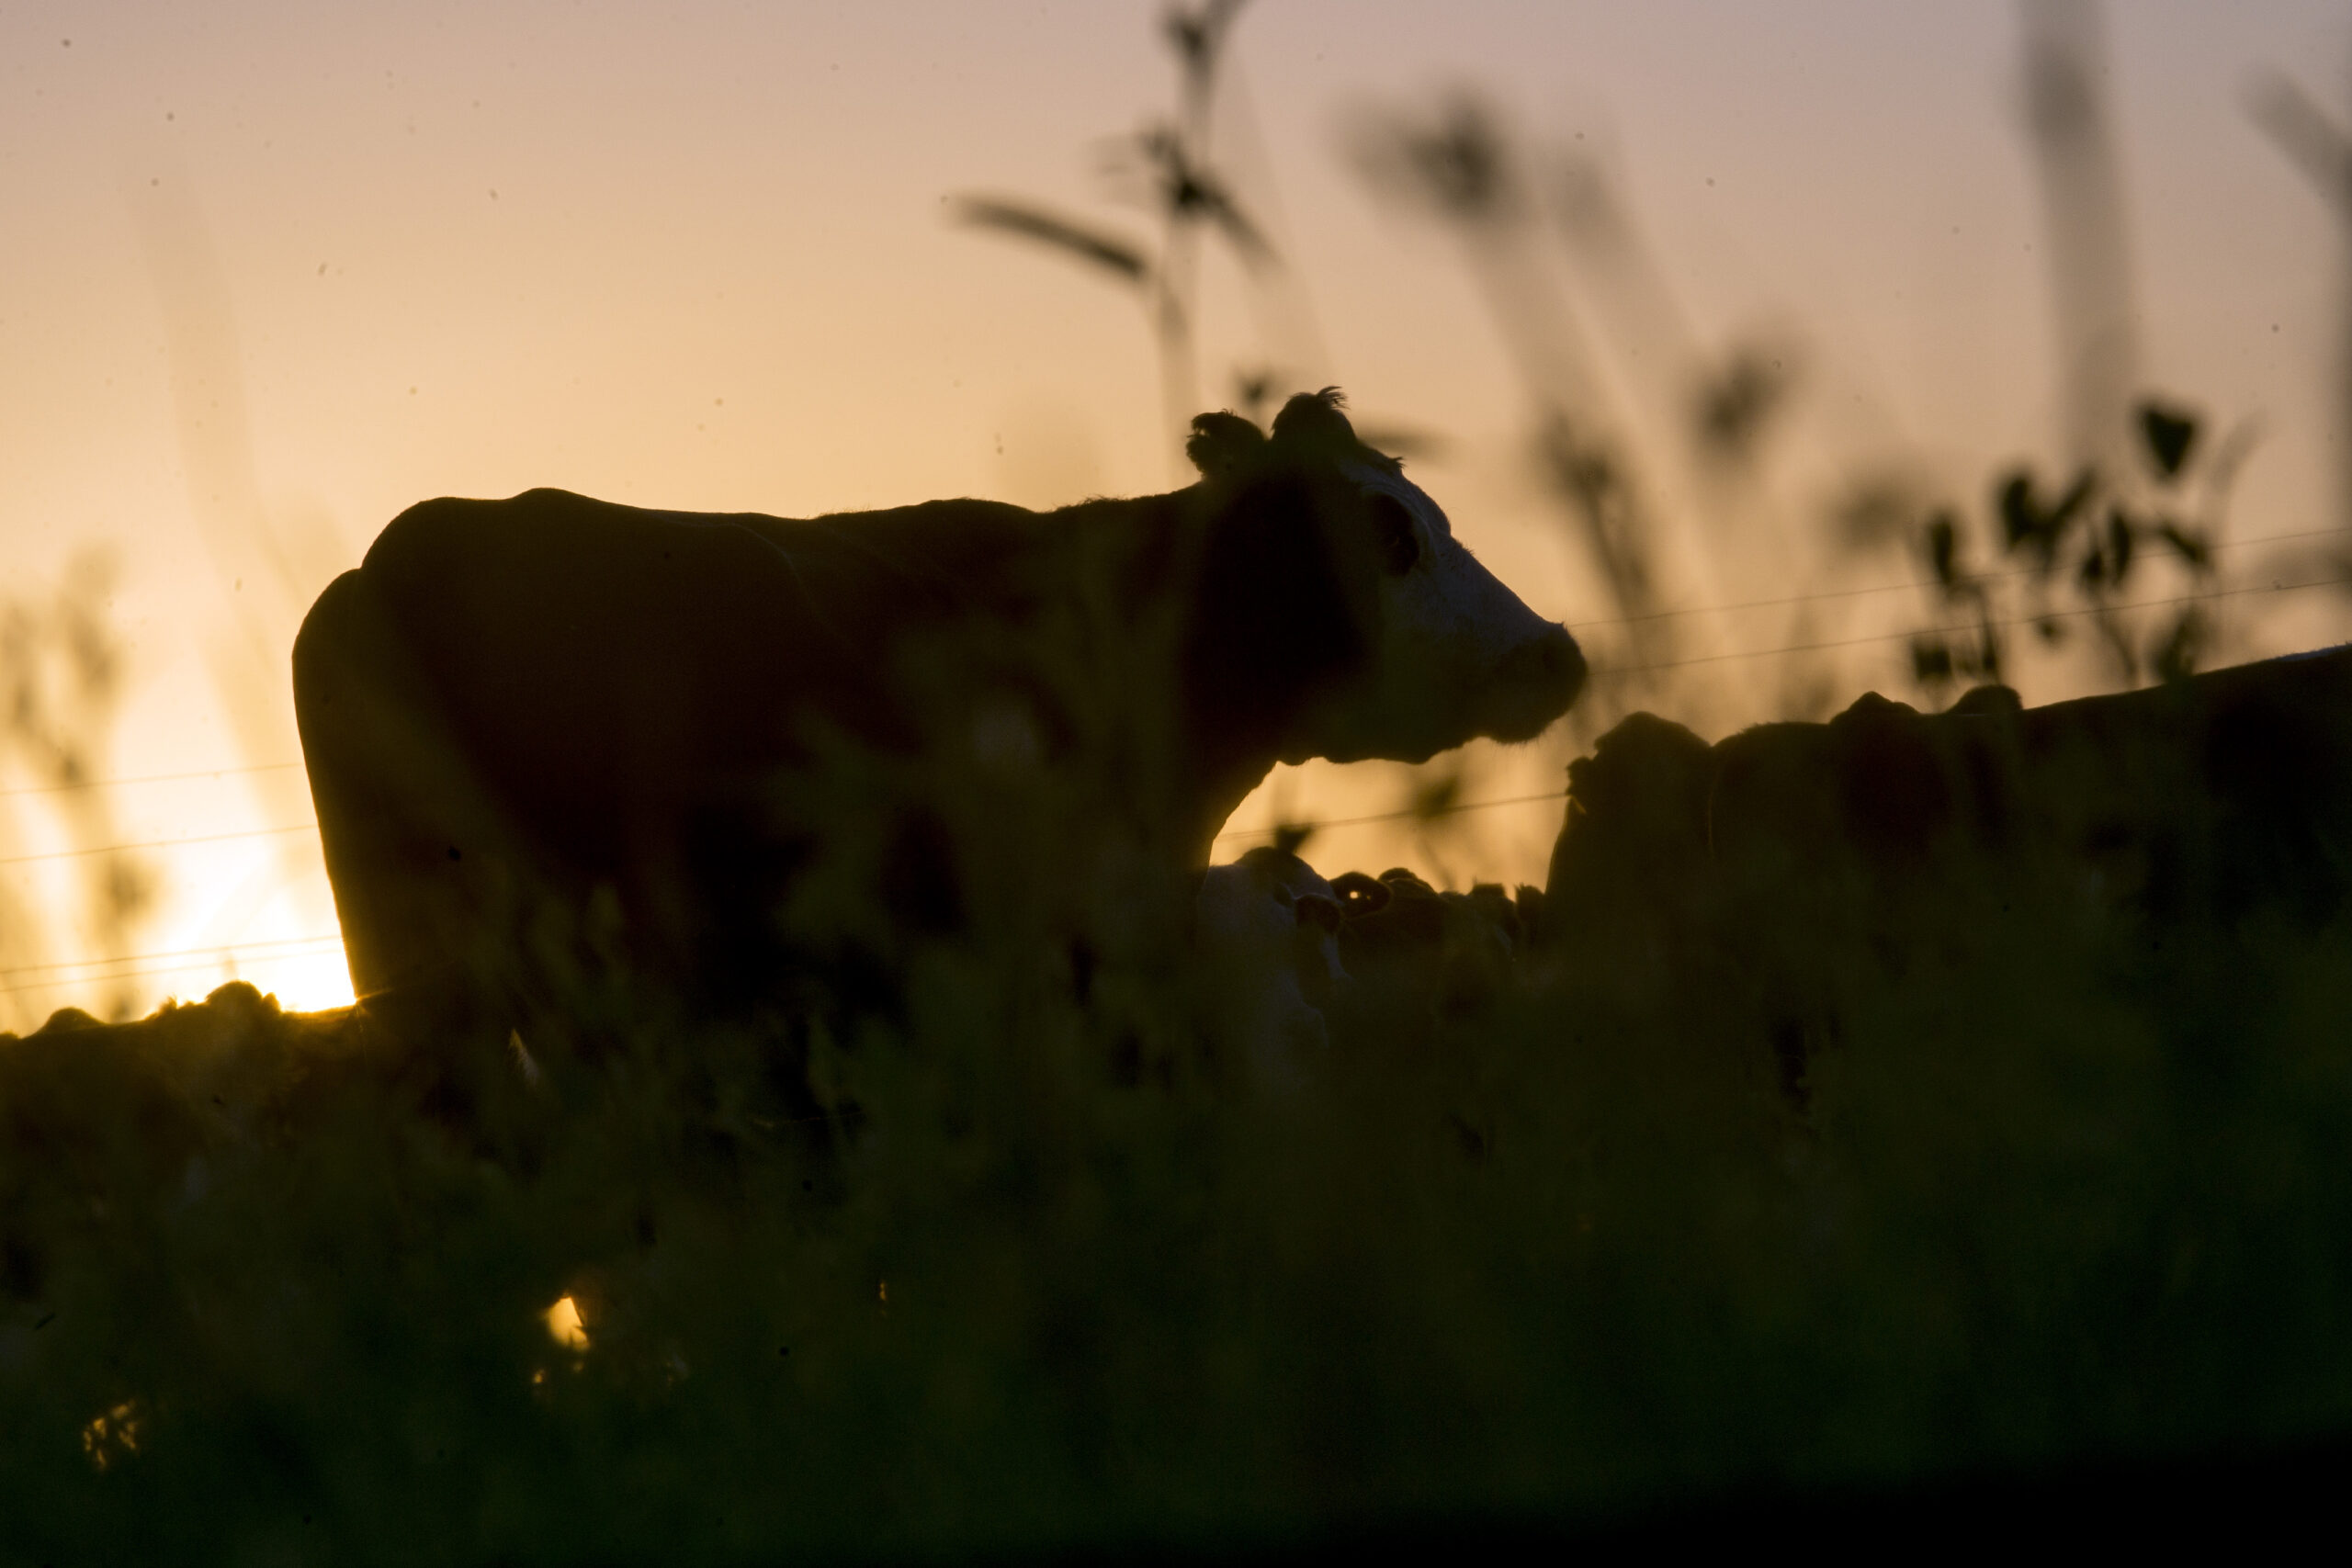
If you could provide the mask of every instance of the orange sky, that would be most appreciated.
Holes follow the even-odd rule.
[[[308,599],[405,504],[438,493],[498,495],[545,483],[644,503],[807,513],[971,492],[1039,504],[1170,483],[1149,334],[1135,300],[1052,258],[947,224],[941,198],[972,189],[1030,194],[1149,238],[1146,216],[1104,198],[1098,149],[1171,102],[1150,5],[309,5],[246,0],[174,8],[17,4],[0,19],[0,558],[12,600],[39,601],[84,546],[114,552],[130,707],[104,764],[129,779],[296,761],[283,655]],[[2036,194],[2020,130],[2017,8],[2006,4],[1254,4],[1242,15],[1221,137],[1312,306],[1261,342],[1231,266],[1207,277],[1204,400],[1224,402],[1232,362],[1281,358],[1297,382],[1343,384],[1364,420],[1432,431],[1447,445],[1415,468],[1475,547],[1541,609],[1577,623],[1605,608],[1522,459],[1525,407],[1493,324],[1447,243],[1374,199],[1340,150],[1351,107],[1478,84],[1538,146],[1604,153],[1698,342],[1769,331],[1800,363],[1799,410],[1772,493],[1792,525],[1811,529],[1838,475],[1896,461],[1973,501],[1998,462],[2052,451],[2053,391]],[[2338,223],[2245,112],[2256,72],[2283,67],[2327,103],[2343,100],[2352,30],[2340,6],[2139,1],[2108,17],[2148,378],[2227,420],[2259,417],[2265,434],[2237,493],[2234,530],[2265,536],[2333,525],[2334,367],[2346,263]],[[339,961],[300,769],[123,786],[109,797],[119,842],[207,841],[144,852],[163,893],[126,947],[137,1005],[203,991],[234,966],[300,1006],[338,1000]],[[71,858],[28,860],[80,846],[47,795],[7,796],[0,1028],[98,996]],[[1463,815],[1434,842],[1385,824],[1329,831],[1308,852],[1328,870],[1408,862],[1454,881],[1538,876],[1557,812],[1544,806]],[[1407,787],[1389,771],[1311,769],[1284,784],[1287,810],[1340,818],[1392,810]],[[2345,636],[2341,601],[2310,593],[2246,619],[2246,653]],[[1467,799],[1555,789],[1566,742],[1472,761]],[[1676,558],[1675,604],[1755,597],[1797,568]],[[1728,660],[1686,715],[1711,731],[1770,714],[1772,686]],[[1840,694],[1904,690],[1899,643],[1825,661]],[[1705,649],[1774,646],[1786,626],[1711,621]],[[1857,581],[1902,581],[1914,568],[1895,558],[1851,565]],[[0,788],[45,783],[11,754]]]

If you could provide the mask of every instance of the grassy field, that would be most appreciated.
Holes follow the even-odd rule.
[[[110,1028],[68,1013],[0,1050],[0,1559],[31,1562],[170,1550],[254,1561],[1023,1551],[1110,1542],[1276,1543],[1393,1520],[1603,1520],[1662,1499],[1767,1494],[2289,1443],[2352,1421],[2352,974],[2346,921],[2152,919],[2052,876],[1953,870],[1895,931],[1825,917],[1641,964],[1601,947],[1527,958],[1483,989],[1340,1015],[1330,1061],[1306,1093],[1253,1098],[1198,1029],[1182,970],[1100,985],[1090,1008],[999,945],[941,942],[913,956],[903,1021],[839,1042],[795,1022],[697,1031],[610,999],[526,1044],[451,1030],[413,1049],[363,1014],[288,1015],[247,987]],[[1773,953],[1802,952],[1813,980],[1792,1025]]]

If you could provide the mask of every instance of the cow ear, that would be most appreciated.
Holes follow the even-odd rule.
[[[1368,502],[1382,566],[1386,574],[1398,577],[1411,570],[1421,559],[1423,553],[1420,526],[1407,506],[1396,497],[1381,491],[1371,493]]]
[[[1272,423],[1273,440],[1296,448],[1353,456],[1361,446],[1342,410],[1346,401],[1338,388],[1332,386],[1315,393],[1299,393],[1290,398]]]
[[[1204,477],[1215,479],[1231,473],[1262,450],[1267,439],[1255,423],[1238,415],[1223,412],[1202,413],[1193,419],[1185,454]]]

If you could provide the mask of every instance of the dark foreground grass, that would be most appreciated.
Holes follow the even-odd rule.
[[[1145,1544],[1223,1551],[1489,1522],[1600,1525],[1678,1500],[1863,1495],[1876,1485],[2290,1445],[2352,1424],[2352,932],[2342,923],[2157,930],[2058,886],[1954,891],[1904,932],[1773,932],[1819,979],[1800,1079],[1751,953],[1684,953],[1660,968],[1564,956],[1447,1015],[1354,1018],[1309,1091],[1277,1100],[1238,1093],[1184,1029],[1182,996],[1113,976],[1083,1012],[1035,966],[947,947],[915,961],[906,1021],[842,1045],[645,1024],[532,1041],[531,1072],[502,1041],[411,1049],[364,1015],[288,1015],[242,985],[129,1027],[51,1027],[0,1050],[0,1561],[193,1554],[257,1562],[1011,1554]],[[585,1347],[560,1344],[541,1314],[568,1293],[585,1317]]]

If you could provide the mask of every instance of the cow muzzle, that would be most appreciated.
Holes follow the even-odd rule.
[[[1580,649],[1564,627],[1554,623],[1506,653],[1495,671],[1492,735],[1502,741],[1521,741],[1533,739],[1571,706],[1587,679],[1588,668]]]

